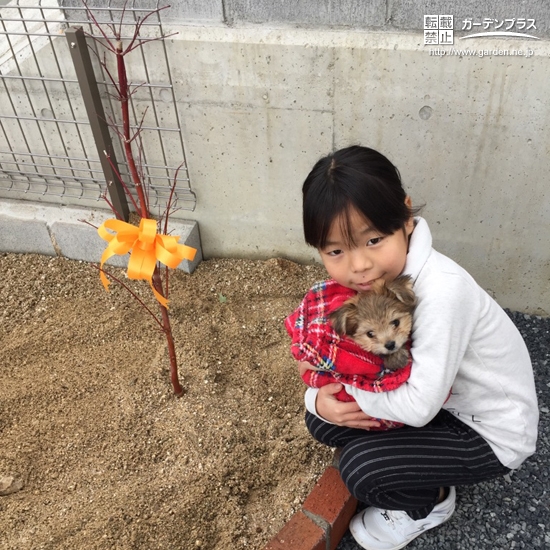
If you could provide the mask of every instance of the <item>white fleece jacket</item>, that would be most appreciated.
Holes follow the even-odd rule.
[[[346,384],[345,390],[354,397],[363,411],[373,417],[397,421],[413,426],[424,426],[443,408],[449,411],[484,437],[505,466],[514,469],[535,451],[539,415],[531,361],[525,344],[518,330],[500,306],[456,263],[433,249],[431,233],[425,220],[418,217],[412,234],[404,274],[411,275],[415,282],[414,288],[418,301],[413,325],[412,370],[408,382],[394,391],[382,393],[370,393]],[[306,408],[316,415],[315,402],[318,390],[310,388],[306,391]]]

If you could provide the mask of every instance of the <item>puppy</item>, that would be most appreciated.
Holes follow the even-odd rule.
[[[346,301],[340,308],[329,314],[329,318],[335,331],[341,335],[347,335],[365,350],[383,358],[385,368],[391,371],[404,367],[409,362],[409,353],[405,346],[412,328],[413,314],[416,304],[416,298],[413,291],[413,282],[409,276],[399,276],[394,281],[387,283],[380,279],[375,281],[369,291],[360,293]]]

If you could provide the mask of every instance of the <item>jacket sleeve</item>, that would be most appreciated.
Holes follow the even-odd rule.
[[[465,274],[452,272],[439,273],[434,277],[424,274],[423,283],[415,285],[418,300],[413,327],[411,355],[413,360],[411,374],[407,382],[395,390],[383,393],[369,393],[348,385],[345,386],[346,391],[354,397],[363,411],[373,417],[402,422],[408,425],[419,427],[429,422],[439,411],[450,394],[451,388],[468,346],[480,313],[479,286]]]
[[[306,391],[304,397],[306,409],[311,413],[317,416],[326,422],[326,420],[319,416],[316,410],[316,400],[318,392],[318,388],[313,388],[309,387]]]

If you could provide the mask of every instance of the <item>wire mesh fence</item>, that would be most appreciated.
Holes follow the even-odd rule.
[[[76,205],[108,207],[102,199],[106,190],[106,183],[67,43],[64,31],[70,27],[82,27],[88,36],[87,40],[110,132],[122,179],[129,183],[119,131],[122,122],[116,97],[116,86],[111,77],[116,73],[114,56],[106,54],[101,42],[101,34],[83,5],[78,2],[65,2],[62,7],[56,0],[14,0],[0,8],[0,197]],[[145,18],[146,14],[159,9],[159,4],[130,1],[124,4],[110,1],[90,9],[109,37],[109,24],[116,24],[122,31],[123,43],[132,39],[136,23],[140,20],[143,46],[134,50],[127,60],[127,67],[132,85],[133,130],[141,129],[138,137],[140,168],[144,183],[149,189],[151,212],[163,209],[179,167],[176,191],[176,208],[191,211],[195,205],[195,197],[190,185],[180,118],[173,86],[166,40],[150,40],[165,36],[161,19],[162,9]]]

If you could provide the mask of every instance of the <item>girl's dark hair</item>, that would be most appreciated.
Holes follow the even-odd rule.
[[[402,228],[412,213],[405,203],[406,196],[398,170],[384,155],[370,148],[359,146],[352,146],[335,152],[319,160],[308,175],[303,185],[303,220],[305,240],[308,244],[317,248],[323,248],[334,220],[341,216],[343,234],[352,243],[352,238],[349,215],[353,208],[365,216],[373,228],[383,235],[389,235]]]

